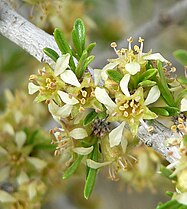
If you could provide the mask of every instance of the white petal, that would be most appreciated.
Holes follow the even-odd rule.
[[[136,62],[130,62],[132,63],[127,63],[125,66],[126,71],[128,71],[131,75],[135,75],[136,73],[140,71],[140,64]]]
[[[57,114],[57,110],[58,111],[60,107],[59,107],[52,99],[48,105],[49,112],[54,116],[58,115]]]
[[[5,203],[17,202],[16,201],[16,200],[13,196],[6,192],[2,190],[0,190],[0,202]]]
[[[108,70],[114,69],[118,64],[119,63],[115,62],[113,63],[109,63],[102,69],[101,76],[103,80],[107,80],[108,76],[106,72]]]
[[[71,131],[69,132],[71,133],[69,133],[72,138],[77,139],[82,139],[88,136],[88,135],[85,129],[81,128],[76,128]]]
[[[66,53],[68,54],[63,55],[57,59],[56,65],[55,66],[54,75],[57,76],[64,72],[67,68],[69,63],[70,55],[71,54]]]
[[[86,155],[90,154],[93,150],[93,146],[89,147],[86,147],[88,148],[82,147],[77,147],[73,149],[74,152],[80,155]]]
[[[10,167],[9,166],[5,166],[1,168],[0,171],[0,182],[7,181],[7,180],[9,177],[10,171]]]
[[[168,63],[168,61],[159,53],[156,53],[152,54],[145,56],[144,57],[145,60],[158,60],[162,62]]]
[[[97,85],[98,85],[101,79],[101,76],[102,70],[98,69],[94,69],[94,84]]]
[[[33,183],[29,184],[28,189],[29,199],[32,200],[37,194],[36,186],[37,186],[35,182],[31,182]]]
[[[17,182],[20,186],[21,185],[25,183],[29,182],[29,178],[26,173],[22,171],[18,177],[17,178]]]
[[[125,122],[122,122],[119,126],[112,130],[109,134],[109,139],[110,147],[113,147],[119,145],[123,137],[123,132],[125,124]]]
[[[160,95],[160,91],[157,85],[153,86],[150,90],[146,99],[144,103],[144,105],[148,105],[153,103],[159,99]]]
[[[101,168],[101,167],[111,164],[111,162],[105,162],[101,163],[94,161],[90,159],[87,159],[86,162],[88,167],[95,169]]]
[[[126,151],[126,147],[127,149],[128,142],[124,135],[123,134],[121,141],[121,146],[123,150],[124,154]]]
[[[10,123],[5,123],[3,127],[3,132],[5,132],[12,136],[15,134],[13,127]]]
[[[96,86],[95,93],[96,99],[101,103],[105,105],[108,110],[111,111],[115,109],[116,107],[116,105],[112,100],[107,93],[105,89],[97,87]]]
[[[74,105],[78,103],[80,102],[75,98],[73,97],[70,98],[69,94],[66,93],[62,91],[58,91],[58,94],[63,102],[67,104]]]
[[[15,139],[18,149],[21,149],[25,142],[27,137],[25,133],[26,132],[20,131],[18,132],[16,132],[15,137]]]
[[[34,84],[31,82],[28,84],[28,93],[31,95],[37,92],[37,90],[38,92],[40,88],[41,87]]]
[[[180,111],[183,112],[187,111],[187,98],[183,98],[181,101],[181,106]]]
[[[124,75],[124,76],[120,82],[120,87],[123,93],[128,97],[130,96],[130,95],[128,88],[128,84],[130,79],[130,74],[128,74]]]
[[[175,199],[180,203],[186,205],[187,205],[187,192],[183,192],[185,193],[177,194],[178,195],[174,196],[174,200]]]
[[[68,84],[70,84],[77,87],[80,87],[81,85],[78,80],[76,76],[72,70],[67,70],[63,72],[60,76],[63,81]]]
[[[29,157],[27,158],[28,160],[36,169],[41,170],[45,168],[47,164],[46,162],[38,158],[34,157]]]
[[[61,117],[61,118],[65,118],[69,116],[71,113],[73,106],[74,105],[65,104],[65,105],[59,108],[57,112],[57,115]]]
[[[7,150],[0,146],[0,155],[7,155],[8,154]]]

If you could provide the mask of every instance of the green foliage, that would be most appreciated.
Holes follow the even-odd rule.
[[[96,110],[92,110],[92,112],[91,110],[89,114],[88,112],[88,114],[85,118],[83,122],[83,125],[86,126],[93,122],[93,121],[98,115],[99,114],[94,111]]]
[[[180,50],[176,50],[173,54],[173,55],[178,62],[185,66],[187,65],[187,50],[179,49]]]
[[[54,49],[48,48],[47,47],[43,49],[44,53],[48,56],[54,61],[56,62],[59,57],[59,55],[55,52],[57,51],[52,50]]]
[[[107,73],[110,79],[118,83],[120,83],[120,82],[123,77],[123,76],[120,72],[112,70],[107,70]]]
[[[158,209],[187,209],[187,206],[182,204],[181,204],[175,200],[171,200],[165,203],[161,203],[155,208]]]

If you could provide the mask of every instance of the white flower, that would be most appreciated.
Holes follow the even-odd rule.
[[[187,208],[187,192],[183,192],[185,193],[182,193],[174,195],[174,199],[175,199],[180,203],[186,205]]]
[[[101,103],[104,104],[109,111],[113,111],[116,107],[116,105],[112,100],[107,93],[105,89],[98,87],[96,87],[95,92],[96,99]]]
[[[97,85],[98,85],[101,79],[101,74],[102,70],[100,69],[94,69],[94,84]]]
[[[39,92],[40,86],[38,86],[30,82],[29,81],[28,88],[28,93],[31,95],[37,92],[38,90]]]
[[[181,104],[180,111],[183,112],[187,111],[187,98],[183,98],[181,101]]]
[[[155,53],[153,54],[147,55],[143,57],[145,60],[158,60],[162,62],[169,63],[169,61],[164,58],[160,53]]]
[[[28,161],[38,170],[43,170],[47,165],[48,164],[44,161],[38,158],[34,157],[28,157]]]
[[[128,71],[131,75],[135,75],[136,73],[140,71],[141,68],[139,63],[135,62],[130,62],[132,63],[127,63],[125,66],[126,71]]]
[[[124,132],[123,134],[125,123],[126,122],[122,122],[121,124],[114,129],[109,133],[109,139],[110,147],[112,147],[116,146],[120,144],[124,137]]]
[[[16,199],[10,194],[2,190],[0,190],[0,202],[5,203],[11,203],[16,202]]]
[[[144,103],[144,105],[148,105],[152,103],[153,103],[159,99],[160,95],[160,91],[157,85],[156,85],[154,86],[150,89],[150,90],[146,99]]]
[[[66,53],[68,54],[63,55],[57,59],[57,60],[54,71],[54,75],[56,76],[60,75],[61,78],[65,83],[70,84],[77,87],[80,87],[81,85],[78,80],[76,76],[72,70],[69,70],[67,69],[69,65],[70,54]]]
[[[72,130],[72,132],[71,130],[69,134],[72,138],[77,139],[82,139],[88,136],[88,135],[85,129],[81,128],[76,128]]]
[[[73,148],[73,151],[78,154],[81,155],[86,155],[90,154],[93,150],[93,146],[89,147],[85,147],[87,148],[83,147],[79,147]]]
[[[123,93],[128,97],[130,96],[130,95],[128,88],[128,84],[130,79],[130,74],[128,74],[124,75],[124,76],[120,82],[120,87]]]
[[[112,62],[114,63],[109,63],[103,68],[101,72],[101,76],[103,80],[107,80],[108,76],[106,71],[109,70],[111,70],[115,68],[118,64],[117,62]]]

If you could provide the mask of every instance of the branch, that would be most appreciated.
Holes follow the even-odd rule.
[[[183,0],[178,2],[167,11],[163,11],[153,17],[153,19],[146,23],[142,25],[133,32],[130,35],[131,37],[132,36],[134,40],[138,40],[138,37],[143,37],[146,41],[155,37],[172,24],[178,24],[187,17],[187,0]],[[113,54],[113,50],[109,50],[111,51],[102,51],[102,54],[97,58],[99,59],[95,59],[94,63],[100,64],[108,58],[112,57],[114,53]],[[129,36],[128,34],[128,36],[123,38],[123,40],[118,43],[118,48],[123,48],[125,43],[125,42]]]
[[[46,62],[51,63],[51,60],[44,55],[43,50],[44,47],[48,47],[52,48],[57,51],[59,51],[55,41],[53,37],[42,30],[38,28],[29,22],[12,9],[5,0],[0,0],[0,33],[6,37],[25,50],[39,61],[41,62],[45,61]],[[147,145],[152,147],[155,151],[159,153],[167,160],[171,163],[177,160],[172,157],[168,157],[168,151],[165,144],[166,139],[170,138],[175,137],[172,131],[161,124],[155,121],[153,125],[154,129],[154,133],[148,133],[146,129],[142,126],[139,127],[138,136],[141,141]],[[184,0],[173,8],[169,10],[170,18],[178,11],[179,13],[179,8],[181,9],[187,8],[187,0]],[[145,37],[145,34],[143,35],[144,30],[141,30],[139,34]],[[146,30],[151,26],[145,25]],[[184,13],[183,9],[180,13]],[[135,36],[139,36],[136,33]],[[154,20],[152,24],[156,21]],[[153,25],[150,27],[154,27]],[[160,27],[159,25],[156,27]]]

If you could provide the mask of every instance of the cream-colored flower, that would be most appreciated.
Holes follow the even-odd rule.
[[[78,154],[81,155],[86,155],[90,154],[93,150],[93,146],[89,147],[77,147],[73,148],[73,151]]]
[[[131,63],[127,63],[125,66],[126,71],[130,74],[133,75],[134,75],[138,72],[139,72],[141,68],[139,63],[137,62],[129,62]]]
[[[72,132],[71,130],[69,134],[72,138],[77,139],[82,139],[88,136],[88,134],[84,128],[76,128],[72,130]]]
[[[61,74],[68,68],[69,64],[70,54],[68,53],[64,55],[63,55],[57,59],[55,66],[54,73],[55,76],[57,76]]]
[[[181,104],[180,111],[183,112],[187,111],[187,98],[183,98],[181,101]]]
[[[29,82],[28,87],[28,93],[31,95],[35,93],[40,90],[40,86],[38,86],[34,84],[31,82]]]
[[[158,60],[162,62],[169,63],[169,61],[164,58],[160,53],[153,53],[155,54],[145,55],[143,58],[146,60]]]
[[[130,74],[128,74],[124,75],[124,76],[120,82],[120,87],[123,93],[128,97],[130,96],[129,89],[128,90],[128,85],[130,78]]]

